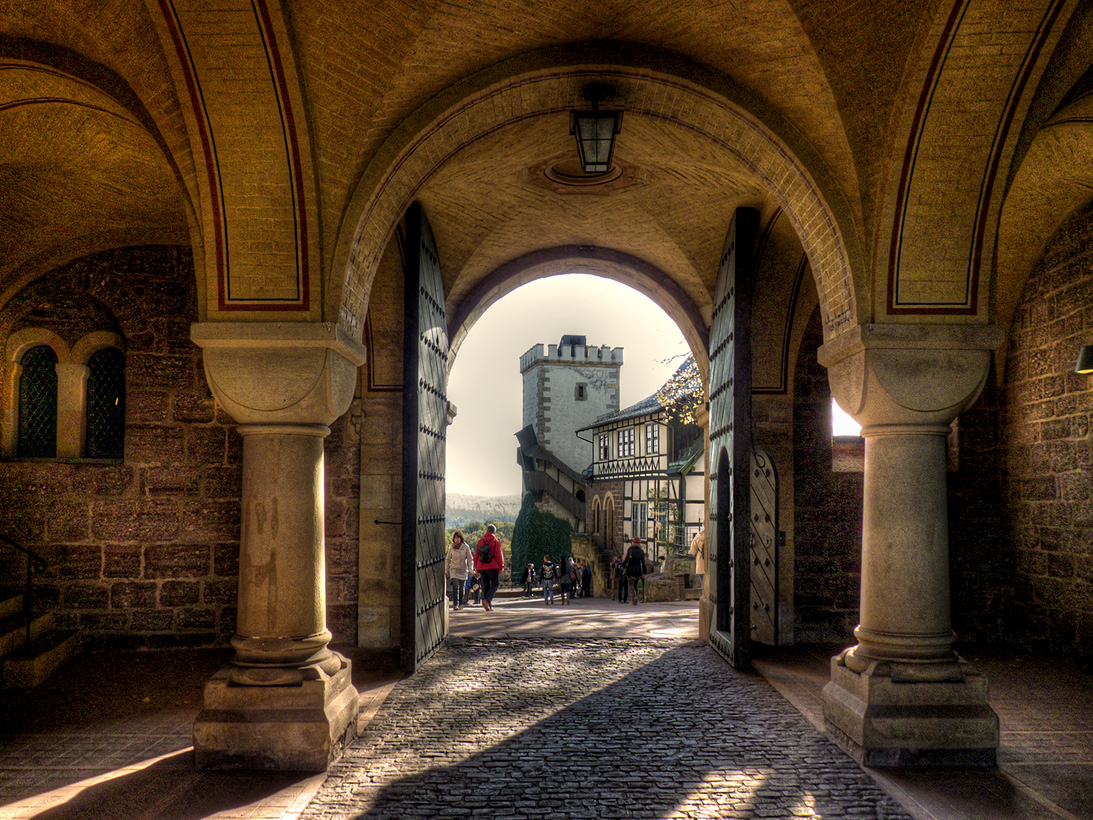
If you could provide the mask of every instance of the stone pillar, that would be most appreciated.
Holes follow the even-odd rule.
[[[232,661],[205,685],[203,709],[194,725],[195,758],[198,768],[242,768],[323,771],[355,734],[358,694],[351,684],[350,661],[327,648],[331,635],[325,623],[323,439],[329,432],[329,424],[349,408],[364,355],[362,346],[333,326],[298,323],[218,323],[193,324],[191,336],[202,349],[206,378],[220,405],[238,421],[243,441],[243,482],[237,630]]]
[[[79,458],[83,456],[86,437],[86,414],[89,368],[86,364],[57,363],[55,367],[57,378],[57,431],[56,450],[58,458]]]
[[[995,765],[999,720],[987,703],[987,679],[953,651],[954,635],[951,629],[946,478],[946,442],[952,420],[975,401],[988,378],[991,350],[1003,341],[1000,328],[981,325],[864,325],[833,340],[820,348],[819,359],[829,370],[832,395],[862,426],[865,456],[860,623],[854,632],[859,643],[831,660],[831,680],[823,690],[826,729],[863,764],[874,766],[941,765]]]

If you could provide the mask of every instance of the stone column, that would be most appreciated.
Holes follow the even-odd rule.
[[[838,337],[820,348],[819,359],[828,369],[834,399],[861,424],[865,447],[860,623],[854,633],[859,643],[832,659],[831,680],[823,691],[826,729],[861,762],[871,766],[940,765],[994,765],[999,722],[987,703],[987,679],[953,652],[954,635],[951,628],[946,477],[946,442],[952,420],[978,398],[988,376],[991,350],[1003,341],[999,327],[979,325],[864,325]]]
[[[243,475],[238,610],[233,660],[206,684],[203,708],[194,725],[195,758],[199,768],[246,768],[323,771],[355,734],[358,694],[352,686],[349,661],[328,648],[331,635],[325,623],[323,439],[329,432],[328,425],[346,411],[352,399],[364,351],[360,344],[333,326],[299,323],[218,323],[193,324],[191,336],[202,349],[206,379],[220,405],[238,421],[243,443]]]
[[[83,456],[86,437],[86,415],[89,368],[86,364],[58,363],[55,366],[57,377],[57,432],[56,449],[58,458],[79,458]]]

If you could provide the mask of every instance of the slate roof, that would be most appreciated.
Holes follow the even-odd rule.
[[[597,418],[593,424],[577,430],[578,433],[608,424],[658,412],[662,407],[655,393],[624,409],[603,415]],[[694,359],[689,355],[673,374],[669,381],[690,365]]]

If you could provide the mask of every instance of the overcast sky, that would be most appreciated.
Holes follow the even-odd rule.
[[[689,351],[677,326],[655,303],[629,287],[598,276],[571,274],[537,280],[521,287],[494,304],[473,327],[460,348],[449,378],[448,396],[458,413],[447,435],[447,492],[491,496],[520,494],[522,478],[516,460],[516,433],[522,426],[522,379],[519,369],[519,357],[535,344],[557,344],[564,334],[583,335],[590,346],[624,347],[624,363],[621,371],[620,408],[624,408],[654,393],[680,365]]]

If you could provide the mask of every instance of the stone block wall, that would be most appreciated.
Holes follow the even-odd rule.
[[[1093,342],[1093,208],[1087,208],[1068,219],[1056,233],[1026,284],[1010,330],[1010,346],[1006,362],[1001,420],[1005,454],[1005,496],[1009,525],[1013,603],[1007,614],[1006,631],[1012,640],[1051,655],[1075,660],[1089,666],[1093,658],[1093,378],[1072,372],[1081,345]]]
[[[598,496],[600,503],[600,532],[608,527],[605,503],[609,497],[613,499],[614,513],[610,530],[605,532],[605,548],[621,555],[625,550],[623,543],[623,492],[624,488],[622,480],[596,480],[586,492],[586,508],[585,531],[591,534],[595,532],[593,514],[594,501]]]
[[[962,413],[954,423],[955,433],[949,437],[948,506],[952,625],[959,641],[994,642],[1003,637],[1005,609],[1012,597],[1011,570],[1012,558],[1005,535],[1005,514],[1002,484],[1002,452],[999,425],[1001,391],[993,369],[983,392],[974,405]]]
[[[793,492],[794,514],[794,640],[799,643],[822,642],[853,643],[853,630],[859,619],[862,501],[862,473],[835,472],[832,468],[831,395],[826,369],[817,362],[816,352],[823,340],[818,310],[809,322],[795,367],[793,422],[794,437]]]
[[[111,317],[126,343],[126,416],[124,457],[121,461],[59,460],[0,460],[0,532],[44,555],[50,568],[37,584],[44,601],[54,606],[60,625],[81,630],[90,649],[225,645],[234,631],[237,593],[242,446],[233,421],[215,404],[204,378],[200,350],[189,340],[189,326],[197,317],[193,263],[188,250],[171,247],[139,247],[106,252],[80,259],[41,277],[0,308],[0,344],[19,327],[46,326],[65,338],[88,331],[88,315]],[[335,423],[326,444],[328,621],[338,643],[355,643],[356,551],[360,406]]]
[[[362,414],[361,399],[359,389],[348,411],[331,425],[331,432],[324,442],[325,496],[325,534],[327,626],[334,635],[333,643],[344,646],[356,646],[357,640],[359,566],[361,428]]]

